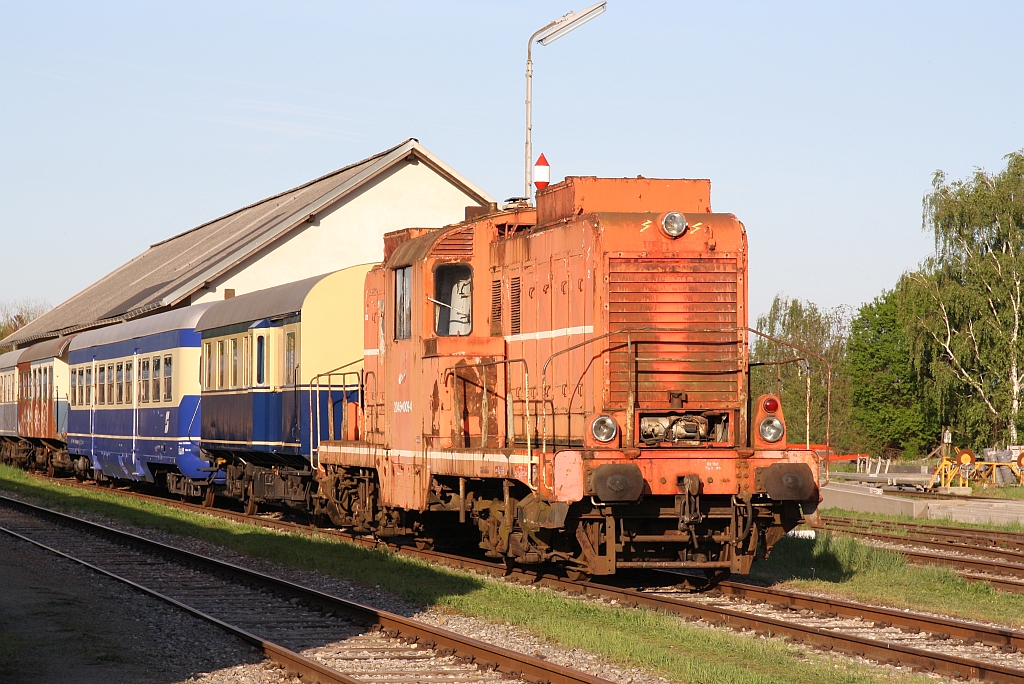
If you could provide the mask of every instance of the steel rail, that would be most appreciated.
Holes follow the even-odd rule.
[[[997,682],[1024,682],[1024,671],[838,632],[703,604],[676,597],[668,597],[591,581],[575,582],[541,571],[509,569],[502,563],[459,556],[356,536],[337,530],[323,529],[282,521],[258,518],[137,493],[119,491],[119,493],[279,530],[334,537],[369,547],[386,547],[396,552],[438,564],[469,570],[525,584],[533,584],[573,594],[617,601],[623,607],[643,607],[691,619],[702,619],[717,625],[775,636],[787,636],[820,648],[869,658],[880,662],[905,665],[950,676]],[[802,607],[826,616],[830,613],[871,620],[881,626],[887,623],[911,631],[916,628],[935,634],[977,641],[1002,648],[1024,650],[1024,635],[1015,631],[922,614],[906,612],[736,582],[722,582],[719,586],[722,592],[768,603]],[[956,559],[966,561],[966,569],[991,571],[993,562]],[[902,550],[913,562],[943,557]],[[998,584],[1001,580],[965,575],[969,579],[978,579]],[[1002,580],[1023,593],[1024,584]]]
[[[334,596],[236,565],[167,545],[130,533],[4,496],[0,496],[0,504],[68,526],[72,526],[119,543],[206,569],[245,583],[260,585],[279,594],[318,605],[328,610],[342,611],[366,622],[393,638],[404,638],[475,664],[481,669],[493,669],[507,675],[550,684],[609,684],[606,680],[554,664],[541,659],[467,637],[392,613]],[[273,659],[279,657],[292,660],[287,665],[306,669],[309,675],[330,683],[358,684],[357,680],[320,665],[309,659],[225,623],[186,605],[95,566],[88,566],[184,609],[223,628],[260,647]],[[63,554],[85,565],[89,565]]]

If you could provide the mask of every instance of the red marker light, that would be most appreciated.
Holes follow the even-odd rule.
[[[773,413],[777,411],[779,407],[779,403],[777,399],[773,397],[768,397],[763,403],[763,407],[765,411],[769,413]]]

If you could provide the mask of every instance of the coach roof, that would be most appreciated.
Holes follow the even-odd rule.
[[[14,368],[25,350],[21,349],[5,353],[0,355],[0,371]]]
[[[61,356],[66,351],[74,336],[62,337],[38,343],[24,350],[22,357],[18,361],[19,364]]]
[[[250,293],[217,303],[200,318],[196,326],[197,331],[209,330],[242,323],[247,323],[264,319],[282,317],[300,312],[307,296],[316,284],[331,274],[325,274],[286,284]]]
[[[181,305],[239,264],[271,247],[308,223],[309,218],[358,193],[373,181],[404,164],[422,163],[483,206],[493,202],[492,198],[422,147],[416,139],[409,139],[395,147],[287,191],[242,208],[159,243],[0,341],[0,345],[24,345],[32,341],[92,328],[105,326]]]
[[[200,317],[216,303],[207,303],[186,307],[168,312],[81,333],[75,338],[70,347],[70,351],[120,342],[177,330],[193,330]]]

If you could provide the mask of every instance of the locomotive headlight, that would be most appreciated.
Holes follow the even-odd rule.
[[[773,416],[768,416],[760,423],[759,430],[760,435],[766,442],[773,443],[778,441],[783,437],[784,429],[782,422],[777,418]]]
[[[688,227],[688,224],[684,216],[678,212],[669,212],[662,220],[662,227],[664,232],[671,238],[677,238],[684,234]]]
[[[595,440],[605,443],[612,441],[617,436],[617,424],[610,416],[603,415],[594,420],[591,427],[592,434]]]

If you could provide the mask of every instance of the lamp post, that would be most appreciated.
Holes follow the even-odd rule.
[[[525,182],[524,197],[529,201],[532,196],[531,184],[532,180],[532,85],[533,66],[532,61],[532,46],[535,40],[542,45],[547,45],[603,13],[606,9],[606,0],[601,1],[579,12],[570,12],[540,29],[531,35],[528,44],[528,50],[526,70],[526,135],[525,158]]]

